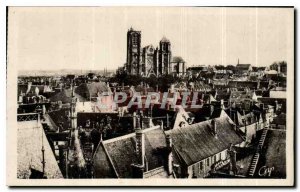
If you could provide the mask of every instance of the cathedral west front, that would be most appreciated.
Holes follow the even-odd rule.
[[[137,31],[132,28],[130,28],[127,33],[127,58],[125,66],[125,70],[128,74],[135,75],[140,75],[145,77],[166,75],[183,76],[186,71],[186,64],[184,60],[180,57],[176,56],[172,58],[171,43],[166,37],[163,37],[159,43],[159,46],[155,48],[152,44],[144,47],[141,46],[141,31]]]

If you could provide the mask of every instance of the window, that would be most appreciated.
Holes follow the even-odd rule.
[[[199,166],[199,170],[202,170],[203,168],[203,163],[204,162],[200,161]]]
[[[210,166],[210,162],[208,157],[206,160],[207,166]]]
[[[214,155],[214,162],[217,162],[217,155],[218,154]]]

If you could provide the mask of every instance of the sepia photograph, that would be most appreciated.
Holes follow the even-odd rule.
[[[14,7],[7,7],[7,169],[7,185],[15,186],[180,186],[294,186],[294,36],[294,7]]]

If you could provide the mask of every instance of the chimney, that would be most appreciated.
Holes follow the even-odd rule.
[[[170,125],[169,120],[169,114],[167,112],[166,117],[166,122],[167,120],[166,124],[168,130]]]
[[[166,149],[167,155],[166,153],[167,157],[167,165],[166,163],[168,173],[170,176],[173,172],[173,162],[172,147],[172,140],[170,135],[167,135],[166,138]]]
[[[209,109],[210,109],[209,113],[210,111],[210,116],[212,116],[214,109],[214,105],[210,104]]]
[[[28,82],[27,87],[26,93],[27,95],[30,91],[32,84],[32,82]]]
[[[211,124],[212,122],[212,131],[215,137],[217,138],[217,127],[215,119],[212,119]]]
[[[136,120],[136,112],[133,112],[133,128],[135,131],[136,127],[136,123],[137,125]]]
[[[136,164],[131,164],[132,172],[132,177],[135,178],[143,178],[144,168],[143,166]]]
[[[236,114],[234,110],[233,115],[233,119],[235,124],[237,124],[236,118]]]
[[[137,160],[136,166],[137,164],[136,169],[142,169],[142,171],[143,171],[145,164],[145,142],[143,130],[140,127],[140,120],[138,116],[137,118],[137,128],[135,129],[136,137],[136,153],[138,161]]]
[[[264,104],[262,103],[260,103],[260,108],[262,112],[264,109]]]
[[[274,112],[276,113],[278,109],[278,101],[276,99],[275,103]]]
[[[61,109],[62,109],[62,101],[58,101],[58,108]]]
[[[143,122],[144,118],[143,111],[140,111],[139,119],[139,123],[138,127],[141,127],[139,128],[144,129]]]
[[[245,128],[245,132],[246,142],[247,140],[247,124],[246,119],[243,119],[243,121]]]
[[[231,144],[229,149],[228,152],[230,159],[230,173],[234,175],[237,173],[236,157],[236,152],[233,148],[233,145]]]
[[[161,124],[160,127],[163,131],[164,129],[163,120],[161,120]]]
[[[225,109],[224,103],[224,100],[222,98],[220,102],[221,102],[221,107],[220,105],[221,109],[225,110],[223,109]]]

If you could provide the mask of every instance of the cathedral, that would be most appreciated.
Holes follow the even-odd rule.
[[[177,57],[172,57],[171,44],[169,40],[164,36],[159,43],[159,47],[154,47],[153,45],[149,45],[144,47],[141,46],[141,31],[137,31],[131,28],[127,31],[127,60],[125,66],[125,70],[128,74],[135,75],[140,75],[146,77],[155,76],[159,76],[168,74],[176,76],[182,76],[186,73],[186,69],[185,62],[181,57],[175,56]]]

